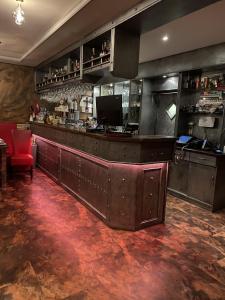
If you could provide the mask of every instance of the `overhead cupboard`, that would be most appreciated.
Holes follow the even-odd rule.
[[[101,78],[109,74],[119,78],[131,79],[136,77],[138,72],[139,49],[140,37],[137,33],[127,31],[124,29],[118,26],[96,37],[93,37],[83,41],[81,44],[68,53],[46,64],[39,66],[36,71],[35,80],[36,90],[39,91],[70,82],[84,80],[82,81],[95,83]]]

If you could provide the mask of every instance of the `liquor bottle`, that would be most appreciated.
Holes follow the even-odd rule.
[[[198,76],[197,78],[196,76],[195,83],[196,89],[199,89],[200,85],[200,76]]]
[[[191,87],[191,89],[196,89],[196,83],[195,78],[192,78],[190,83]]]
[[[78,60],[76,58],[75,63],[75,71],[79,71],[80,69],[80,64]]]
[[[91,53],[91,59],[97,58],[96,57],[96,53],[95,48],[92,48]]]
[[[92,60],[91,64],[92,68],[94,66],[94,62],[93,59],[96,58],[96,53],[95,48],[92,48],[91,60]]]
[[[71,60],[71,72],[72,72],[76,71],[74,69],[75,67],[74,62],[75,61]]]
[[[105,41],[103,44],[103,56],[105,56],[109,54],[110,54],[110,45],[109,41]],[[104,57],[103,60],[105,62],[107,62],[109,59],[108,55],[107,57]]]
[[[185,80],[183,86],[183,88],[188,89],[189,87],[189,74],[188,76]]]
[[[110,42],[108,39],[104,44],[104,52],[105,54],[109,54],[110,52]]]
[[[102,49],[99,56],[101,57],[105,55],[104,48],[104,42],[102,45]]]

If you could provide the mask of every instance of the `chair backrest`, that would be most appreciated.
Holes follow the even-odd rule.
[[[32,143],[32,138],[31,130],[22,130],[14,129],[16,130],[12,130],[12,138],[13,142],[14,150],[15,155],[22,154],[31,154],[32,148],[31,149]]]
[[[1,123],[0,124],[0,138],[2,138],[4,140],[8,147],[7,150],[7,154],[12,155],[13,153],[13,148],[12,133],[11,135],[12,130],[15,130],[17,126],[16,127],[16,123],[13,123],[3,122]]]

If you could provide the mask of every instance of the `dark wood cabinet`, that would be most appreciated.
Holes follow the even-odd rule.
[[[207,205],[213,206],[214,198],[215,185],[216,175],[216,169],[217,168],[190,162],[189,165],[189,169],[188,176],[189,174],[188,185],[187,194],[192,198]]]
[[[194,152],[194,150],[190,151],[185,150],[183,159],[174,160],[170,167],[168,188],[171,193],[175,195],[200,205],[213,211],[224,208],[225,206],[225,186],[223,182],[225,177],[225,155],[209,155],[207,153],[199,153],[199,151]],[[175,159],[178,152],[178,158],[179,156],[179,151],[175,153]]]
[[[143,190],[142,201],[141,222],[144,223],[149,221],[150,219],[153,223],[155,221],[163,215],[162,212],[163,203],[161,203],[160,199],[161,199],[160,195],[165,191],[161,190],[163,185],[162,178],[162,171],[161,169],[156,167],[156,169],[153,169],[148,171],[144,171]]]
[[[195,199],[200,202],[204,203],[208,205],[213,205],[214,199],[215,184],[216,176],[216,168],[203,165],[202,165],[198,163],[194,163],[190,162],[189,166],[188,177],[188,186],[187,193],[191,198]]]
[[[179,191],[181,194],[185,194],[187,193],[188,183],[188,175],[187,177],[188,171],[188,162],[184,160],[185,161],[181,160],[183,161],[173,162],[170,165],[169,171],[169,175],[170,181],[169,180],[170,185],[169,186],[171,190],[177,190],[177,187],[179,187]]]

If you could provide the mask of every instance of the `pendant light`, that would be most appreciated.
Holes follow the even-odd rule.
[[[16,0],[18,3],[18,5],[15,11],[13,12],[13,16],[16,24],[20,26],[24,23],[25,19],[24,15],[24,11],[22,10],[21,3],[24,1],[22,0]]]

